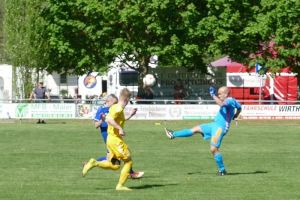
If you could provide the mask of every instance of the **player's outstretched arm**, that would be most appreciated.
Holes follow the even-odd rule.
[[[100,128],[101,125],[104,121],[105,123],[105,118],[106,118],[105,114],[102,109],[103,108],[99,108],[97,111],[97,112],[94,119],[94,125],[96,129]]]
[[[242,110],[241,108],[239,109],[237,109],[235,115],[233,116],[233,120],[237,119],[239,116]]]
[[[215,101],[219,106],[223,106],[224,105],[223,101],[220,100],[217,96],[213,96],[213,98]]]
[[[97,130],[100,126],[102,122],[101,120],[99,121],[94,121],[94,125]]]
[[[137,110],[137,108],[133,108],[130,115],[125,119],[126,121],[130,119],[130,118],[136,114]]]
[[[209,91],[209,92],[211,96],[219,106],[223,106],[223,101],[221,101],[218,97],[216,93],[217,93],[216,88],[212,86],[210,86]]]
[[[49,102],[50,100],[51,102],[51,98],[49,94],[50,93],[46,93],[46,96]]]
[[[29,99],[31,102],[34,98],[35,100],[35,94],[33,90],[30,95]]]

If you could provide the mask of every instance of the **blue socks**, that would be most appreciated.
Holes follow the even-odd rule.
[[[107,160],[107,158],[105,157],[100,157],[96,160],[99,161]]]
[[[191,129],[182,129],[184,130],[174,131],[173,130],[173,135],[175,138],[178,137],[189,137],[193,135],[193,133]]]
[[[214,158],[217,164],[219,171],[220,172],[224,172],[225,171],[225,167],[224,167],[222,155],[221,153],[215,153],[214,156]]]

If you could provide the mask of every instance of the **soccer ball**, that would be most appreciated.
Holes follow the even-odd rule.
[[[151,87],[155,85],[156,84],[156,80],[154,76],[155,75],[149,74],[145,75],[145,77],[143,78],[143,82],[144,86],[148,86]]]

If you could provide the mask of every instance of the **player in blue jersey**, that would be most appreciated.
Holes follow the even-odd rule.
[[[225,167],[223,163],[223,159],[219,149],[223,138],[225,136],[229,129],[231,121],[232,120],[236,119],[239,115],[241,111],[241,107],[240,103],[233,98],[229,96],[230,92],[229,88],[224,86],[218,89],[218,93],[216,96],[216,90],[214,87],[210,87],[209,91],[211,96],[220,107],[219,111],[215,117],[214,122],[205,124],[198,125],[190,129],[184,129],[176,131],[172,131],[165,128],[165,132],[168,138],[172,139],[180,137],[189,137],[196,133],[200,133],[204,137],[204,141],[210,139],[210,150],[218,167],[218,175],[222,176],[227,174],[226,173]]]
[[[107,97],[104,105],[99,107],[94,118],[94,122],[95,128],[99,129],[105,143],[106,144],[108,133],[107,134],[108,125],[105,119],[106,119],[106,115],[109,113],[109,109],[110,107],[118,102],[118,98],[113,94],[111,94],[107,96]],[[140,178],[143,176],[144,172],[135,172],[131,167],[130,172],[130,177],[134,179]],[[101,161],[106,160],[109,153],[107,150],[107,155],[103,157],[99,157],[97,160],[97,161]],[[129,120],[135,113],[133,113],[125,120]]]

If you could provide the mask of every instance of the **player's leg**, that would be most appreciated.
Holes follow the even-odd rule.
[[[130,176],[129,177],[133,179],[139,179],[143,177],[144,173],[143,171],[135,171],[134,172],[133,167],[131,167],[130,172]]]
[[[107,128],[101,128],[101,135],[105,144],[107,143],[107,136],[108,138]]]
[[[114,140],[113,142],[110,141],[107,145],[108,156],[106,160],[98,161],[97,160],[94,164],[95,167],[97,167],[105,169],[118,170],[120,167],[120,156],[118,150],[119,146],[115,144]],[[108,140],[104,141],[107,142],[107,141]]]
[[[97,162],[95,159],[91,158],[88,162],[84,163],[82,171],[82,175],[83,177],[86,176],[86,175],[88,172],[89,171],[93,168],[95,167],[95,162]]]
[[[120,167],[120,161],[116,160],[116,162],[107,160],[102,160],[104,161],[98,161],[94,163],[95,167],[98,167],[104,169],[118,170]]]
[[[140,171],[136,171],[136,173],[131,167],[130,172],[130,178],[134,179],[138,179],[143,177],[144,173],[145,172]],[[101,129],[101,134],[106,145],[108,133],[107,132],[107,128],[105,129]],[[96,160],[98,161],[102,161],[107,160],[107,159],[109,156],[109,152],[107,149],[107,156],[105,157],[100,157]]]
[[[101,134],[104,142],[106,145],[108,133],[107,132],[107,128],[101,128]],[[109,153],[107,149],[107,155],[105,156],[100,157],[96,160],[99,161],[107,160],[108,154]]]
[[[108,154],[109,156],[106,160],[98,161],[94,159],[90,159],[84,166],[82,172],[82,176],[85,176],[88,172],[90,170],[95,167],[106,169],[116,170],[120,168],[120,163],[117,164],[112,162],[115,159],[120,160],[119,157],[120,157],[119,148],[119,139],[111,139],[106,141],[107,143],[107,148],[110,153]]]
[[[124,185],[128,178],[130,174],[130,169],[132,168],[133,162],[131,158],[131,154],[129,149],[127,145],[123,142],[125,141],[120,141],[116,143],[116,147],[115,152],[114,152],[117,158],[122,160],[123,162],[124,160],[124,165],[121,171],[119,181],[116,187],[116,190],[122,190],[127,191],[132,190],[124,186]]]
[[[226,173],[225,167],[223,161],[223,157],[220,151],[219,150],[222,140],[222,139],[224,136],[224,135],[223,131],[221,127],[217,127],[214,131],[213,135],[212,133],[211,142],[210,151],[212,152],[213,156],[218,168],[218,175],[222,176],[227,174]]]
[[[190,129],[185,129],[174,131],[169,130],[165,128],[165,132],[168,138],[172,139],[180,137],[189,137],[193,135],[193,134],[200,133],[201,135],[202,131],[202,130],[200,126],[198,126],[200,125],[196,126]]]
[[[116,190],[130,191],[131,189],[125,186],[124,185],[127,180],[128,179],[130,170],[132,166],[133,162],[130,157],[126,160],[124,160],[124,165],[121,171],[119,181],[116,187]]]
[[[226,173],[225,167],[223,161],[223,157],[219,150],[219,149],[214,146],[211,146],[211,151],[213,154],[213,156],[218,168],[218,175],[222,176],[227,174]]]
[[[92,158],[84,165],[82,172],[82,176],[85,176],[89,171],[95,167],[98,167],[103,169],[118,170],[120,167],[120,162],[116,163],[111,162],[110,160],[106,160],[98,161]]]
[[[138,179],[143,177],[144,173],[145,172],[140,171],[136,171],[136,173],[131,167],[130,172],[130,178],[134,179]],[[106,145],[108,133],[107,132],[107,128],[105,129],[101,129],[101,134]],[[100,157],[96,160],[98,161],[102,161],[107,160],[107,159],[109,156],[109,152],[107,149],[107,156],[105,157]]]

